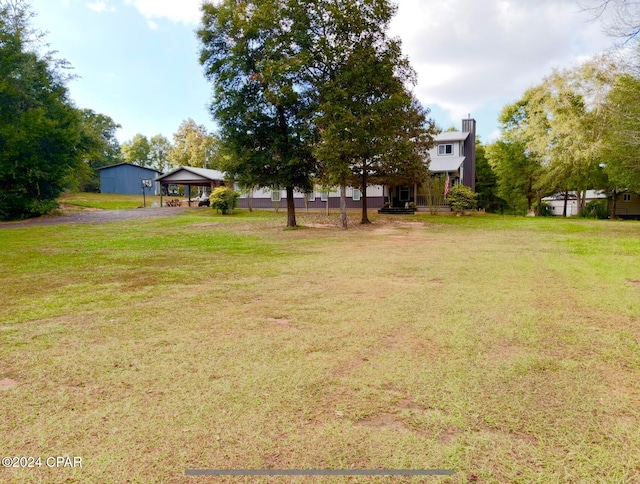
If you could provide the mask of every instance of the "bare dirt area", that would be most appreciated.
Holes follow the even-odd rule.
[[[106,210],[90,209],[82,211],[67,211],[63,210],[56,214],[20,221],[0,223],[0,229],[5,228],[12,228],[27,227],[45,225],[95,223],[103,223],[123,220],[156,217],[171,216],[181,213],[188,210],[197,210],[197,208],[179,207],[166,207],[161,208],[136,209],[124,210]]]

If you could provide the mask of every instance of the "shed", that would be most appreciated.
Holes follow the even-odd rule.
[[[142,180],[155,180],[157,176],[162,174],[162,172],[152,168],[126,163],[117,164],[98,168],[100,175],[100,189],[101,193],[121,194],[142,194]],[[153,187],[149,190],[150,194],[160,195],[160,183],[153,183]]]
[[[175,169],[163,175],[157,177],[156,180],[162,187],[172,184],[182,185],[187,186],[186,195],[189,200],[189,206],[191,203],[191,198],[190,189],[192,186],[201,187],[209,187],[211,192],[217,187],[224,186],[225,174],[216,170],[184,166]],[[162,194],[161,196],[161,204],[162,202]]]

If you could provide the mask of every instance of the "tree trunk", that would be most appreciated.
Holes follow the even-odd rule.
[[[348,222],[347,221],[347,211],[346,204],[347,206],[346,197],[346,183],[343,181],[341,185],[340,204],[340,229],[347,229]]]
[[[538,217],[542,215],[542,198],[541,193],[538,189],[536,192],[536,201],[537,205],[535,211],[535,215]]]
[[[294,190],[292,186],[286,187],[287,209],[287,227],[296,227],[295,205],[294,200]]]
[[[367,168],[366,165],[363,168],[362,181],[362,185],[361,190],[362,194],[361,198],[362,202],[362,213],[361,224],[371,224],[370,220],[368,219],[367,198],[366,191],[367,183],[367,179],[366,172]]]
[[[568,190],[565,190],[564,195],[564,200],[563,213],[563,217],[566,217],[567,215],[567,209],[569,193]]]
[[[612,202],[610,205],[610,213],[609,218],[611,219],[615,219],[616,212],[617,206],[618,191],[613,189]]]

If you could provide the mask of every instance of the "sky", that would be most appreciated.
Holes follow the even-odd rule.
[[[555,68],[568,68],[613,46],[615,40],[605,35],[603,21],[592,21],[593,13],[585,12],[583,7],[595,4],[598,0],[397,0],[398,12],[391,25],[391,35],[402,39],[403,50],[419,76],[414,91],[439,126],[445,129],[454,126],[460,130],[461,119],[470,116],[477,120],[477,132],[486,143],[499,136],[499,113],[504,106],[519,99],[526,89],[537,84]],[[215,127],[208,110],[213,86],[206,80],[198,59],[200,46],[195,33],[200,21],[200,0],[30,0],[36,16],[34,26],[47,33],[46,39],[59,58],[69,61],[76,76],[68,85],[71,97],[77,105],[109,116],[122,127],[116,132],[120,142],[130,139],[137,133],[150,137],[160,133],[171,140],[183,120],[191,118],[213,131]]]

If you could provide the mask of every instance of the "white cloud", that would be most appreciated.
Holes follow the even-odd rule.
[[[104,1],[94,1],[96,2],[91,2],[87,3],[87,7],[92,10],[99,13],[107,11],[110,12],[114,12],[115,8],[112,6],[109,7]]]
[[[158,18],[165,18],[177,23],[181,22],[185,24],[194,25],[198,24],[201,18],[200,6],[203,0],[183,0],[179,1],[171,0],[125,0],[125,4],[134,6],[147,20]]]
[[[151,30],[157,30],[159,27],[157,23],[151,20],[149,20],[148,19],[147,24]]]
[[[427,105],[437,104],[448,112],[452,119],[459,119],[487,104],[500,99],[513,100],[549,73],[553,67],[568,67],[579,59],[605,49],[612,41],[601,32],[601,24],[587,22],[589,18],[573,0],[400,0],[398,14],[392,23],[392,34],[403,39],[403,50],[409,57],[418,74],[417,96]]]

